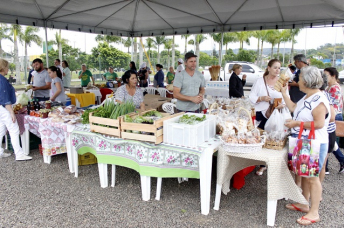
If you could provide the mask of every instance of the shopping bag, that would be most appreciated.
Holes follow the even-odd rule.
[[[297,138],[289,137],[289,146],[288,157],[291,158],[291,163],[294,173],[300,176],[305,177],[318,177],[320,172],[319,167],[319,163],[320,143],[313,138],[315,138],[314,121],[311,125],[311,130],[309,134],[308,139],[303,139],[301,138],[303,130],[303,122],[301,122],[300,128],[300,132]]]
[[[281,111],[283,118],[283,122],[284,124],[287,120],[291,120],[292,118],[292,117],[288,108],[286,107],[284,107]],[[284,131],[288,131],[289,128],[284,125]]]
[[[284,121],[283,116],[278,109],[275,109],[270,117],[267,121],[264,128],[266,132],[271,132],[275,131],[282,132],[284,131]]]

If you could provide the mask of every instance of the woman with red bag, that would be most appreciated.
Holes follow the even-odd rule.
[[[318,163],[319,173],[324,165],[325,159],[327,155],[328,141],[328,136],[327,129],[331,115],[330,110],[329,102],[325,95],[319,89],[323,84],[323,80],[320,72],[316,67],[308,66],[302,68],[299,83],[300,90],[306,94],[304,97],[295,104],[290,99],[287,95],[287,86],[283,87],[281,91],[285,102],[290,111],[293,112],[293,119],[286,121],[285,126],[291,129],[292,137],[296,137],[300,134],[304,138],[308,138],[312,125],[314,128],[314,138],[320,143],[320,147]],[[322,188],[318,173],[316,173],[316,176],[302,177],[302,185],[303,194],[307,201],[311,200],[311,206],[297,203],[295,204],[287,204],[286,207],[291,210],[301,211],[307,214],[298,219],[297,222],[302,225],[309,225],[320,221],[319,210],[319,206],[322,194]],[[303,126],[304,130],[300,130]]]

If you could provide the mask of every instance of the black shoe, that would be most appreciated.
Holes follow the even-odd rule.
[[[339,173],[344,173],[344,163],[342,163],[341,162],[340,167]]]
[[[330,173],[328,168],[326,168],[325,171],[325,175],[329,175]]]

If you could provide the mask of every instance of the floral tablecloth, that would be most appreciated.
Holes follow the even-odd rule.
[[[178,177],[199,178],[199,160],[203,151],[208,145],[208,143],[200,146],[194,149],[163,144],[156,145],[149,143],[132,140],[127,140],[111,137],[107,137],[100,134],[90,132],[81,127],[76,127],[72,133],[72,145],[79,154],[83,154],[89,152],[95,155],[98,159],[98,163],[113,164],[122,166],[134,169],[142,175],[154,177]]]
[[[32,133],[41,138],[42,143],[43,155],[50,156],[58,154],[66,153],[67,151],[66,144],[65,140],[66,136],[72,132],[76,125],[69,125],[64,123],[56,122],[51,122],[51,118],[43,119],[39,117],[25,116],[24,121],[25,128],[29,130]]]

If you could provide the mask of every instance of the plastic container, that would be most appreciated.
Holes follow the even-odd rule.
[[[191,125],[178,123],[180,116],[175,117],[164,121],[163,134],[163,142],[169,144],[194,148],[207,141],[211,138],[214,138],[216,133],[216,115],[206,115],[206,120],[194,125]],[[195,115],[199,117],[203,117],[203,114],[198,114],[188,113],[185,115]]]
[[[85,165],[96,164],[97,162],[97,158],[91,153],[86,153],[82,155],[78,155],[78,165],[80,166]]]

